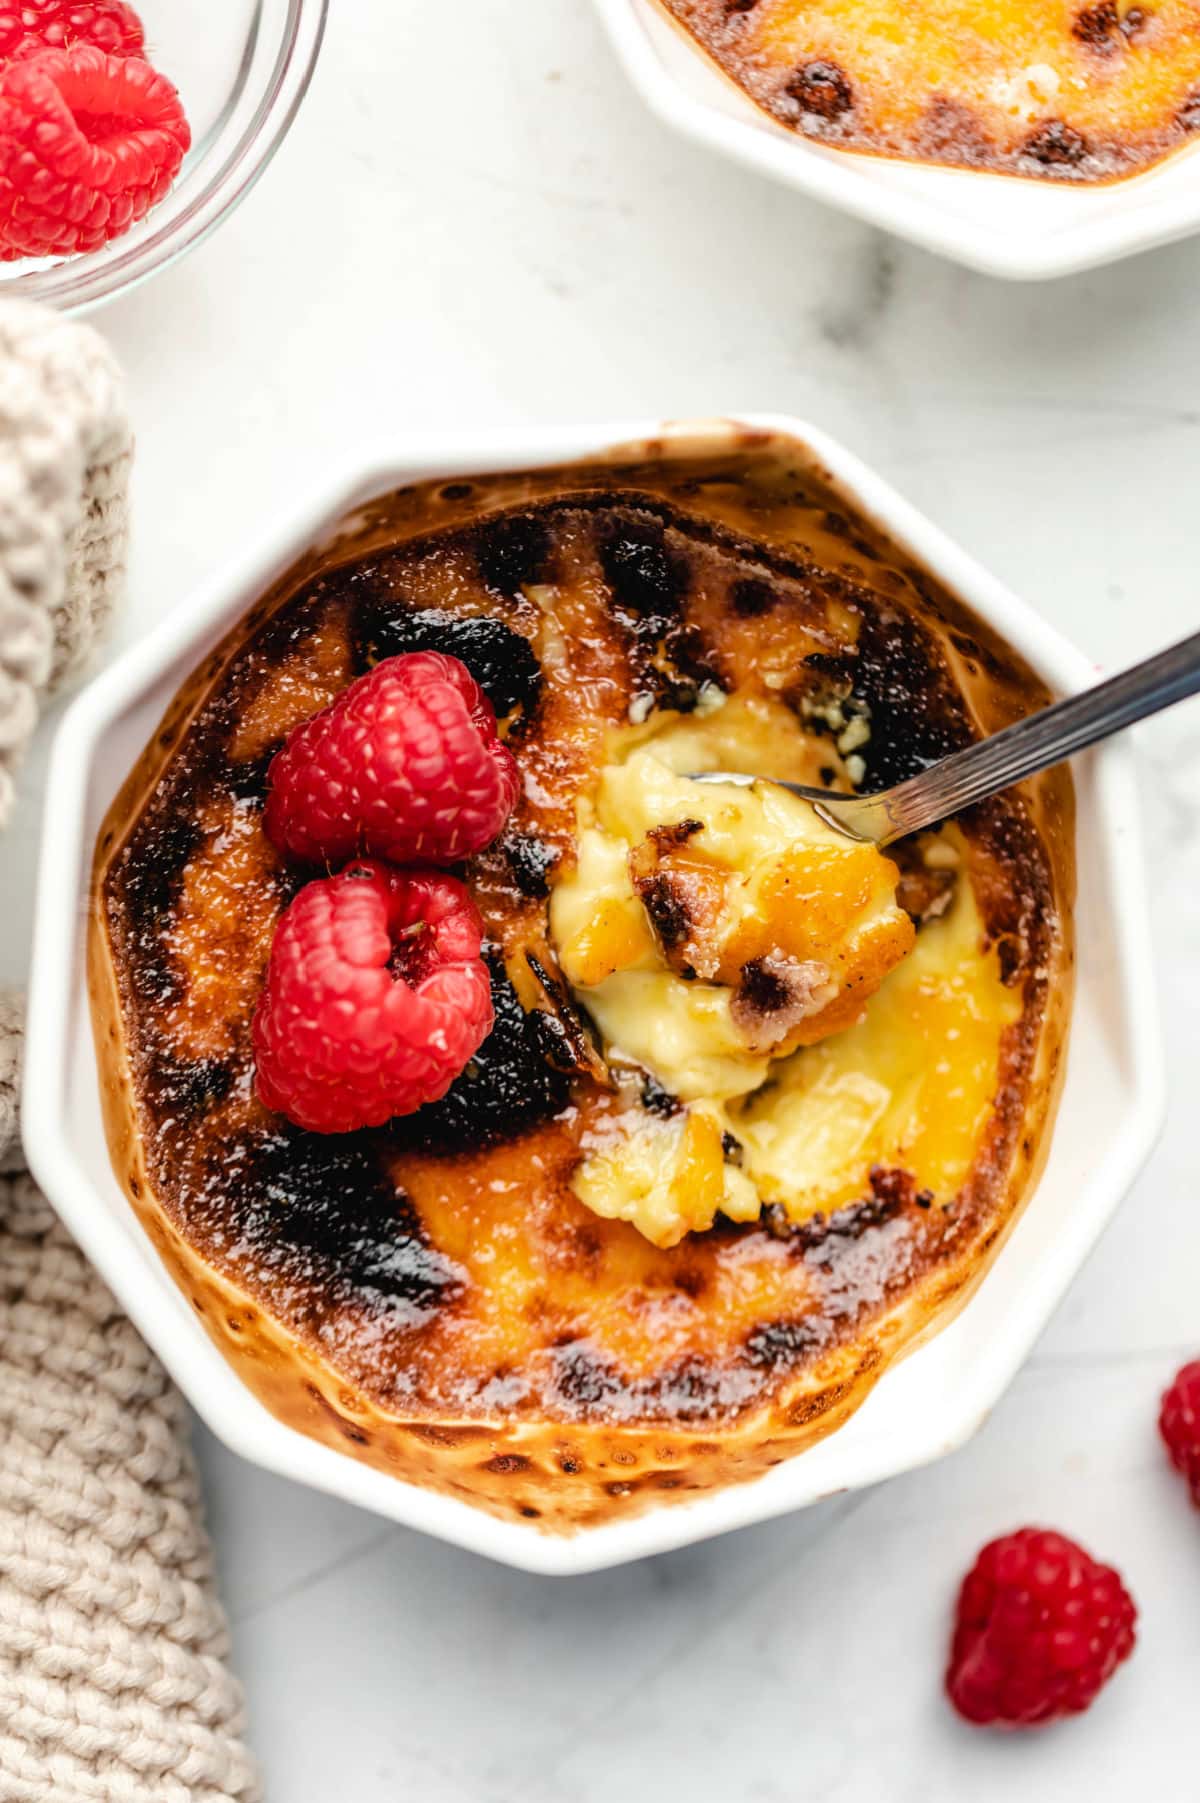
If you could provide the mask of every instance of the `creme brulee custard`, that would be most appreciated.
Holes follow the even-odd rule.
[[[186,683],[113,806],[97,843],[89,975],[113,1163],[142,1221],[209,1332],[267,1407],[308,1434],[385,1471],[559,1532],[759,1473],[838,1426],[892,1359],[968,1295],[1028,1193],[1046,1142],[1064,1046],[1071,977],[1072,795],[1069,773],[1054,771],[884,855],[836,832],[769,778],[840,789],[881,787],[1045,704],[1047,692],[1008,645],[846,503],[792,441],[751,433],[712,449],[655,444],[579,467],[409,487],[370,505],[280,579]],[[252,1029],[286,910],[332,876],[283,853],[263,825],[270,770],[281,746],[385,661],[417,650],[458,658],[484,691],[519,779],[505,824],[453,869],[481,923],[493,1022],[442,1098],[354,1132],[310,1130],[263,1102]],[[691,772],[756,772],[754,786],[693,783]]]
[[[689,717],[663,714],[615,733],[597,788],[579,802],[576,863],[552,891],[549,925],[561,969],[599,1029],[610,1068],[645,1070],[682,1105],[675,1119],[617,1120],[612,1136],[583,1160],[572,1181],[576,1195],[597,1213],[629,1221],[660,1247],[711,1225],[717,1213],[745,1222],[773,1202],[796,1224],[863,1191],[875,1166],[902,1167],[931,1195],[950,1195],[964,1176],[1000,1070],[1000,1034],[1020,1016],[984,938],[955,830],[925,836],[917,854],[955,878],[945,917],[918,934],[896,897],[901,873],[891,858],[826,826],[810,805],[766,781],[752,787],[692,783],[686,773],[730,768],[815,784],[826,753],[793,713],[773,698],[726,697],[714,689]]]
[[[1192,140],[1200,126],[1200,6],[1193,0],[1067,0],[1051,5],[1044,0],[850,0],[661,0],[665,8],[705,48],[718,65],[780,124],[828,144],[888,155],[1059,181],[1097,182],[1131,174]]]

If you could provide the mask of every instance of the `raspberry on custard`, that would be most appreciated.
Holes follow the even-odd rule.
[[[434,652],[416,652],[384,660],[342,692],[330,706],[294,730],[270,766],[264,826],[275,847],[303,861],[333,864],[362,853],[394,861],[450,864],[481,849],[499,834],[518,794],[518,772],[512,756],[497,738],[495,715],[479,687],[459,659]]]
[[[68,49],[76,44],[86,44],[113,56],[145,55],[143,26],[135,10],[123,0],[20,0],[6,4],[0,0],[0,62],[40,54],[49,49]]]
[[[1174,1466],[1187,1480],[1192,1500],[1200,1509],[1200,1359],[1181,1368],[1163,1395],[1159,1420],[1160,1432]]]
[[[960,1714],[972,1723],[1014,1727],[1031,1726],[1085,1710],[1135,1645],[1136,1608],[1115,1569],[1096,1563],[1082,1547],[1055,1531],[1027,1527],[986,1544],[963,1583],[957,1604],[953,1640],[945,1682],[949,1699]]]
[[[0,260],[91,251],[123,233],[167,193],[190,143],[190,131],[175,86],[138,56],[111,56],[89,45],[78,44],[11,63],[0,72]]]
[[[481,921],[462,883],[439,871],[395,871],[382,864],[361,859],[334,876],[307,883],[280,917],[252,1027],[258,1094],[264,1105],[313,1132],[333,1133],[378,1126],[440,1098],[486,1038],[493,1021],[489,974],[481,958]]]

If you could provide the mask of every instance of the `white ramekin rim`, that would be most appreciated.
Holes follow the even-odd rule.
[[[839,151],[779,126],[714,72],[704,52],[664,17],[657,0],[592,0],[633,86],[661,121],[694,142],[917,245],[982,272],[1005,279],[1039,281],[1077,273],[1173,241],[1200,228],[1200,146],[1183,149],[1143,173],[1120,182],[1091,185],[1054,183]]]
[[[66,1224],[207,1425],[232,1449],[264,1467],[510,1565],[545,1573],[583,1572],[632,1560],[774,1516],[933,1460],[968,1440],[1002,1393],[1148,1155],[1161,1124],[1165,1091],[1130,745],[1116,740],[1088,758],[1089,796],[1080,822],[1098,877],[1112,898],[1113,951],[1081,978],[1119,1021],[1125,1073],[1103,1158],[1074,1184],[1050,1239],[1030,1237],[1046,1176],[977,1294],[945,1332],[885,1374],[861,1411],[831,1438],[753,1481],[562,1539],[403,1483],[309,1439],[270,1416],[224,1360],[175,1288],[73,1108],[70,1083],[74,1061],[93,1059],[82,968],[94,819],[89,816],[90,785],[102,779],[110,796],[125,774],[105,757],[106,736],[168,679],[170,690],[273,578],[347,510],[404,482],[566,463],[647,439],[718,437],[748,428],[781,431],[808,447],[855,501],[1007,638],[1055,689],[1075,690],[1096,677],[1090,661],[851,453],[818,429],[787,417],[755,413],[713,423],[642,421],[394,439],[354,454],[317,482],[79,695],[61,722],[51,757],[39,874],[23,1106],[25,1145],[31,1169]],[[933,1381],[930,1353],[1000,1289],[1005,1291],[999,1322],[957,1361],[953,1399]],[[1076,1033],[1067,1079],[1082,1084],[1095,1049]]]

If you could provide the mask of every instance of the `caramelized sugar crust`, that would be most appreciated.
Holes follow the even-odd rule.
[[[704,684],[775,696],[817,722],[835,697],[871,709],[867,785],[890,782],[1047,700],[1032,674],[1001,642],[842,503],[792,446],[762,437],[708,458],[656,446],[580,470],[410,489],[373,506],[286,576],[187,682],[115,803],[97,845],[90,977],[114,1164],[160,1250],[221,1346],[272,1410],[310,1434],[399,1474],[557,1529],[603,1520],[664,1496],[748,1477],[830,1429],[858,1403],[889,1357],[937,1322],[978,1277],[1028,1187],[1055,1092],[1069,997],[1072,805],[1069,777],[1059,772],[962,820],[976,902],[1021,1014],[1004,1033],[994,1106],[962,1190],[930,1201],[904,1169],[876,1170],[854,1204],[791,1228],[770,1209],[759,1224],[719,1226],[666,1251],[581,1205],[570,1174],[618,1102],[572,1009],[557,1006],[546,915],[550,881],[573,857],[575,798],[597,778],[608,729],[651,706],[689,709]],[[249,1025],[277,917],[305,875],[284,866],[260,830],[267,764],[284,737],[378,656],[447,636],[472,645],[524,774],[524,794],[502,841],[466,868],[492,947],[498,1028],[446,1101],[384,1131],[322,1138],[266,1113],[253,1096]],[[644,1107],[671,1106],[647,1081]]]
[[[925,0],[914,6],[903,0],[662,0],[669,13],[697,38],[722,69],[777,121],[810,137],[846,148],[1056,180],[1094,182],[1129,174],[1184,144],[1200,127],[1200,5],[1194,0],[1074,0],[1051,6],[1040,0]]]

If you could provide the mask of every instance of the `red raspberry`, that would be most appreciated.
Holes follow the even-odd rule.
[[[191,135],[176,88],[138,56],[116,57],[85,44],[15,62],[0,72],[0,260],[91,251],[123,233],[161,199],[174,180]]]
[[[1027,1727],[1085,1710],[1134,1646],[1136,1609],[1116,1570],[1096,1563],[1078,1544],[1051,1530],[1025,1528],[986,1544],[963,1583],[959,1597],[946,1688],[952,1704],[969,1722]]]
[[[144,55],[144,36],[141,22],[133,8],[119,0],[21,0],[20,4],[5,4],[0,0],[0,62],[42,53],[49,48],[64,49],[76,44],[88,44],[112,56]]]
[[[490,1032],[493,1018],[488,971],[480,958],[482,925],[464,886],[451,877],[432,871],[397,872],[377,863],[358,860],[337,875],[307,884],[280,917],[252,1029],[259,1097],[266,1107],[315,1132],[332,1133],[377,1126],[441,1097]]]
[[[1194,1504],[1200,1509],[1200,1359],[1182,1367],[1163,1396],[1159,1421],[1160,1431],[1174,1465],[1187,1479]]]
[[[294,730],[271,764],[264,827],[276,847],[304,861],[334,864],[363,852],[395,862],[452,863],[482,848],[498,835],[515,801],[519,778],[514,759],[497,738],[494,712],[461,661],[433,651],[387,658],[343,691],[330,706]]]

